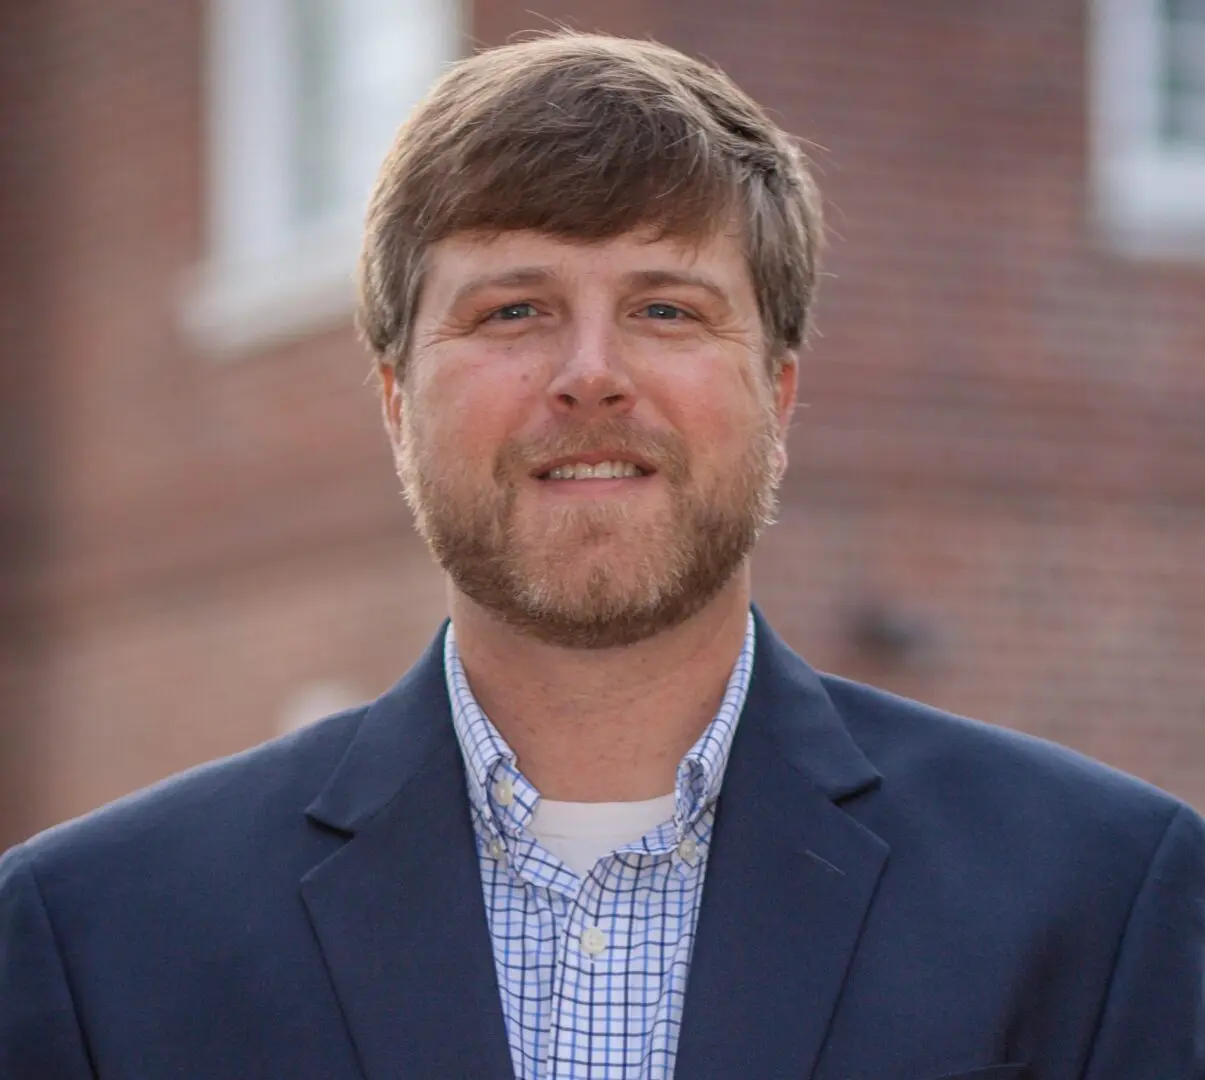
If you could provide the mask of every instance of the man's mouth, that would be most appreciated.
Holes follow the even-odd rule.
[[[603,449],[571,452],[556,456],[549,456],[530,473],[536,479],[557,481],[631,479],[649,476],[658,471],[649,461],[641,456],[625,450],[611,450]]]
[[[549,480],[574,480],[635,478],[649,475],[652,470],[644,468],[631,461],[617,460],[605,460],[597,463],[580,462],[569,462],[556,465],[535,475],[540,479]]]

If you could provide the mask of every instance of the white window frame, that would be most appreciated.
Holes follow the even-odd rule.
[[[321,331],[345,322],[354,307],[354,266],[364,207],[349,207],[323,221],[300,227],[291,218],[294,161],[290,139],[294,121],[295,58],[290,50],[289,0],[208,0],[207,93],[206,255],[184,286],[181,305],[182,324],[194,347],[219,359]],[[458,0],[425,0],[428,7],[412,39],[417,63],[429,79],[460,53],[461,19]],[[398,124],[413,102],[399,102]]]
[[[1091,16],[1090,62],[1091,128],[1094,215],[1106,242],[1124,254],[1205,260],[1205,150],[1170,147],[1160,137],[1160,92],[1162,72],[1160,0],[1090,0]]]

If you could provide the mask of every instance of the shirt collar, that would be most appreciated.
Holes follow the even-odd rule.
[[[539,796],[518,770],[516,755],[477,702],[469,686],[457,648],[453,626],[449,625],[444,642],[444,668],[454,727],[465,765],[468,791],[474,819],[483,823],[489,833],[512,832],[527,825]],[[719,796],[735,732],[747,695],[752,670],[755,642],[755,622],[750,612],[740,654],[730,674],[720,708],[678,766],[676,774],[674,819],[679,833],[692,825]],[[511,795],[501,806],[495,793],[500,777],[506,781]]]

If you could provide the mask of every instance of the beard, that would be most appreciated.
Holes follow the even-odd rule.
[[[417,528],[434,557],[459,590],[503,622],[550,644],[584,650],[631,645],[682,623],[705,607],[731,580],[774,515],[781,468],[780,427],[772,406],[766,403],[738,459],[706,477],[694,477],[684,441],[677,435],[641,431],[625,419],[568,427],[544,438],[501,446],[488,485],[450,447],[435,447],[413,418],[416,410],[407,402],[396,464]],[[601,448],[619,457],[636,457],[654,466],[657,479],[641,482],[666,484],[670,497],[654,510],[646,499],[578,500],[570,498],[540,514],[520,515],[521,486],[542,463]]]

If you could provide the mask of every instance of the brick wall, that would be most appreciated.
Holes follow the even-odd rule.
[[[477,0],[470,31],[486,43],[555,21],[657,37],[716,59],[795,130],[814,140],[835,233],[816,342],[807,359],[783,515],[757,558],[757,592],[771,616],[814,663],[1084,748],[1205,804],[1205,577],[1196,555],[1205,545],[1205,271],[1128,261],[1101,251],[1087,223],[1084,5],[1076,0],[894,4],[881,0],[622,0],[551,5]],[[24,549],[21,625],[47,627],[37,663],[23,656],[20,631],[0,643],[0,663],[21,672],[27,705],[5,732],[9,771],[27,778],[25,794],[0,808],[9,837],[81,810],[193,762],[269,737],[307,686],[336,684],[349,693],[377,693],[417,654],[442,608],[441,586],[408,529],[365,378],[366,360],[347,327],[220,364],[195,353],[180,330],[178,289],[201,253],[204,213],[202,0],[55,0],[31,15],[3,14],[16,51],[41,58],[11,74],[38,108],[6,110],[3,185],[26,214],[17,245],[0,256],[16,331],[4,357],[3,406],[25,416],[20,495],[3,497]],[[34,379],[15,357],[43,357]]]
[[[37,783],[29,770],[31,729],[43,716],[44,667],[48,646],[44,614],[34,583],[47,540],[49,503],[48,379],[54,355],[49,332],[56,314],[49,238],[43,225],[52,215],[55,192],[45,172],[54,154],[53,116],[44,79],[49,61],[51,20],[42,5],[4,5],[0,7],[0,215],[0,843],[26,832],[38,819],[31,807]]]

